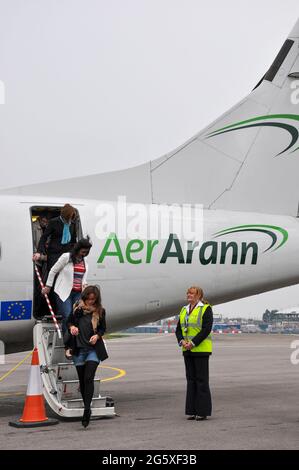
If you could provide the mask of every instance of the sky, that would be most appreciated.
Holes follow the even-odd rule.
[[[5,104],[0,104],[0,152],[1,159],[0,188],[110,171],[137,165],[155,159],[176,148],[248,94],[268,69],[299,16],[298,0],[232,0],[207,2],[198,0],[0,0],[0,103],[1,89],[5,88]],[[299,288],[297,286],[216,307],[216,313],[260,317],[266,308],[284,308],[299,304]]]

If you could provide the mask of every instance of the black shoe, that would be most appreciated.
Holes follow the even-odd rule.
[[[207,420],[207,416],[197,416],[195,417],[196,421],[200,421]]]
[[[89,425],[91,414],[91,409],[84,409],[84,411],[82,419],[82,424],[85,428]]]
[[[66,359],[71,360],[72,360],[73,356],[72,357],[72,352],[70,348],[69,348],[65,350],[65,355]]]
[[[194,415],[190,416],[186,419],[189,420],[195,420],[196,418],[196,416]]]

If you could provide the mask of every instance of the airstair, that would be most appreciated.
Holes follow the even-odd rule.
[[[53,323],[38,321],[34,328],[34,344],[38,349],[43,387],[44,396],[48,404],[55,414],[61,417],[70,418],[80,417],[83,415],[84,407],[83,401],[80,393],[78,376],[73,362],[65,358],[65,351],[62,339],[59,339],[57,332]],[[115,414],[114,403],[111,397],[105,397],[100,395],[100,377],[96,374],[94,382],[94,394],[91,406],[92,412],[92,417],[113,417]]]

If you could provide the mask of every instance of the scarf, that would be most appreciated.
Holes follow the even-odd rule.
[[[88,314],[92,316],[91,320],[94,331],[95,334],[96,332],[99,321],[100,318],[98,310],[93,307],[87,307],[84,303],[83,311],[84,315],[88,315]]]
[[[61,216],[60,218],[64,225],[63,227],[63,231],[62,235],[61,244],[64,245],[69,243],[71,239],[70,228],[70,223],[67,223]]]

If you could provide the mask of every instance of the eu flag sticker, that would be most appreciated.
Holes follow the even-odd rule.
[[[9,301],[1,302],[1,306],[0,321],[23,320],[31,320],[32,301],[25,300],[27,301]]]

